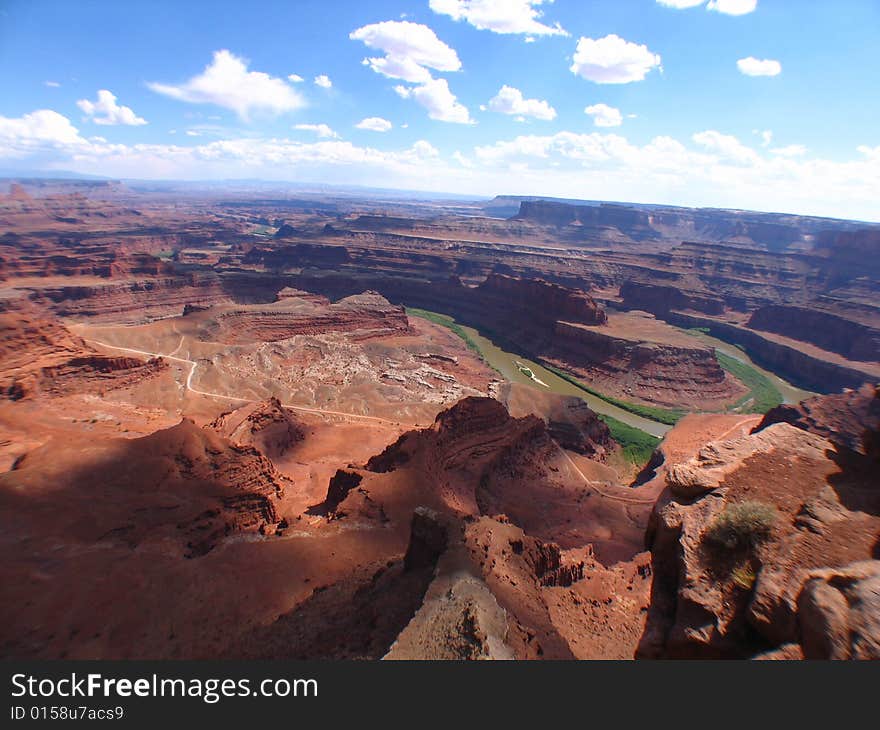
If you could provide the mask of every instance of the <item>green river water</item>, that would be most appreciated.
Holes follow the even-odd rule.
[[[671,426],[631,413],[581,389],[535,362],[521,355],[504,350],[474,328],[457,323],[457,327],[466,334],[477,347],[485,361],[494,368],[507,380],[539,389],[545,389],[557,394],[576,397],[585,401],[595,412],[610,416],[624,423],[661,439]],[[705,344],[715,347],[718,351],[747,364],[770,379],[788,403],[797,402],[814,394],[797,388],[773,373],[755,365],[745,352],[733,345],[700,332],[686,331],[688,335]],[[529,370],[534,377],[529,376],[523,369]]]

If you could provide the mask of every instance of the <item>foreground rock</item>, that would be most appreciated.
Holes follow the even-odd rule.
[[[817,613],[842,612],[843,598],[829,597],[827,590],[817,585],[804,592],[814,579],[835,574],[854,562],[876,558],[876,537],[880,528],[880,496],[875,471],[866,458],[844,459],[829,441],[785,423],[776,423],[750,435],[707,445],[696,457],[667,470],[667,488],[656,505],[648,535],[655,575],[649,619],[637,654],[642,657],[749,657],[775,651],[780,657],[807,652],[807,647],[835,641],[832,619],[817,621],[810,617]],[[823,608],[816,609],[811,596],[815,591]],[[804,645],[793,653],[787,647]],[[871,623],[859,615],[857,621]],[[864,609],[872,613],[869,601]]]
[[[784,422],[818,435],[856,453],[880,459],[880,390],[876,385],[866,384],[862,388],[833,395],[815,397],[794,405],[781,405],[768,412],[755,430],[760,430],[774,423]]]

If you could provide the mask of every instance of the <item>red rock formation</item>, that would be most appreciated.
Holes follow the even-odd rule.
[[[496,274],[492,274],[476,288],[474,305],[491,311],[486,314],[501,319],[520,313],[529,318],[548,321],[563,320],[591,325],[600,325],[606,322],[606,314],[587,293],[544,281],[522,279]]]
[[[373,291],[351,296],[329,305],[323,298],[290,296],[289,292],[275,303],[267,305],[251,305],[219,312],[216,317],[224,340],[230,342],[269,342],[293,337],[299,335],[312,335],[330,332],[347,332],[358,333],[357,337],[364,339],[410,333],[409,322],[403,307],[391,305],[387,300]]]
[[[0,396],[16,400],[42,393],[51,396],[60,396],[78,392],[102,393],[108,390],[128,387],[155,376],[167,369],[167,363],[160,359],[153,359],[147,362],[134,358],[101,355],[77,337],[52,316],[21,300],[12,300],[0,314]]]
[[[206,554],[229,534],[258,531],[278,521],[275,503],[289,482],[274,469],[272,463],[253,447],[236,446],[209,429],[200,428],[185,418],[179,425],[138,439],[92,439],[88,446],[89,459],[83,459],[83,444],[60,445],[51,442],[23,457],[14,471],[0,476],[0,500],[7,512],[36,530],[31,522],[48,509],[57,512],[51,526],[52,535],[91,547],[105,540],[130,546],[167,539],[177,542],[180,553],[192,558]]]
[[[775,423],[787,423],[820,436],[838,445],[858,453],[880,459],[880,388],[866,383],[862,388],[833,395],[819,396],[805,400],[796,405],[783,404],[769,411],[754,431],[759,431]]]
[[[42,288],[33,295],[34,300],[46,306],[60,316],[116,324],[139,324],[159,318],[181,314],[186,305],[208,306],[232,302],[218,277],[208,274],[191,274],[184,276],[135,280],[126,280],[97,285],[83,285]]]
[[[725,308],[723,300],[708,292],[701,293],[683,290],[679,287],[630,281],[626,281],[620,288],[619,294],[626,308],[641,310],[663,317],[673,310],[691,310],[712,315],[722,314]]]
[[[874,327],[849,317],[845,317],[831,312],[805,306],[787,305],[769,305],[753,312],[748,322],[748,326],[754,329],[776,333],[792,339],[811,343],[825,350],[837,353],[852,360],[871,362],[880,362],[880,327]]]
[[[648,623],[638,651],[641,657],[749,657],[804,641],[801,596],[811,578],[873,557],[880,525],[880,492],[876,488],[876,465],[842,459],[830,442],[784,423],[776,423],[756,433],[707,445],[698,456],[667,468],[667,489],[656,504],[648,536],[655,576]],[[726,516],[736,524],[736,539],[723,543],[711,537]],[[734,517],[734,506],[763,517]],[[828,632],[815,622],[813,632]]]
[[[283,407],[277,398],[273,397],[266,401],[249,404],[222,414],[210,424],[210,428],[239,446],[253,446],[272,460],[281,457],[305,438],[305,430],[290,410]]]

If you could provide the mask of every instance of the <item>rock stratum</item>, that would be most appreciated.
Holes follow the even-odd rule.
[[[192,186],[21,180],[0,197],[0,568],[0,655],[5,658],[134,659],[408,659],[879,658],[878,596],[880,311],[877,225],[802,216],[512,197],[486,201],[372,200],[333,194],[204,191]],[[658,413],[647,405],[689,411],[658,441],[588,407],[583,388],[507,380],[468,345],[469,326],[507,350],[545,364],[630,408],[609,411],[638,425]],[[693,327],[744,348],[755,362],[802,387],[826,394],[748,415],[746,384],[722,369],[712,347]]]

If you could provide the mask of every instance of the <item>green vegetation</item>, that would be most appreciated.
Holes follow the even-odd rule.
[[[660,439],[610,416],[596,413],[598,417],[608,425],[612,437],[621,447],[624,458],[630,463],[640,466],[648,462],[660,442]],[[453,318],[447,315],[416,308],[406,307],[407,315],[419,317],[448,328],[463,340],[470,349],[482,357],[479,346]],[[638,415],[665,423],[674,423],[675,421],[663,421],[661,418],[670,418],[674,412],[627,404],[625,409]],[[579,388],[619,407],[624,408],[624,402],[608,398],[591,390],[561,371],[545,365],[545,367]],[[675,412],[676,420],[685,414]]]
[[[417,308],[407,307],[405,309],[408,316],[416,316],[442,326],[446,327],[463,340],[469,349],[480,355],[482,354],[478,345],[461,326],[456,323],[455,319],[450,316]]]
[[[607,415],[595,414],[607,425],[612,437],[621,447],[624,458],[630,463],[641,466],[647,463],[660,443],[660,439]]]
[[[541,363],[545,368],[580,389],[604,401],[621,409],[647,419],[668,425],[673,425],[685,415],[686,411],[675,409],[666,409],[627,402],[602,393],[591,388],[565,372],[546,363]]]
[[[729,408],[734,411],[744,410],[750,413],[765,413],[771,409],[783,403],[783,396],[770,379],[749,365],[721,352],[716,351],[716,357],[721,367],[740,381],[749,389],[749,392]]]
[[[736,586],[747,591],[752,589],[757,578],[755,569],[751,562],[745,562],[735,567],[731,572],[731,579]]]
[[[712,546],[732,550],[744,550],[751,551],[761,543],[769,539],[777,517],[776,509],[770,505],[759,501],[751,500],[726,506],[704,533],[704,540]]]

